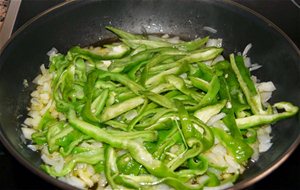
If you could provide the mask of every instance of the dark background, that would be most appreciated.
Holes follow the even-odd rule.
[[[300,8],[293,4],[291,0],[233,0],[259,13],[269,19],[285,32],[294,42],[300,48]],[[34,189],[40,190],[57,189],[57,188],[46,182],[30,172],[15,160],[3,147],[0,142],[0,189],[4,190],[25,189],[35,190]],[[278,189],[287,190],[295,190],[300,189],[300,177],[299,173],[300,169],[300,147],[298,147],[294,153],[288,158],[288,160],[277,169],[265,178],[247,189],[250,190],[262,189],[263,190],[267,189],[274,190]],[[27,21],[31,18],[37,15],[43,11],[64,1],[60,0],[22,0],[22,1],[14,29],[14,32]],[[294,0],[294,1],[300,5],[300,0]]]

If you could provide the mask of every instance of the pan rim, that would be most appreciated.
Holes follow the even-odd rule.
[[[65,189],[74,189],[75,187],[58,180],[56,178],[52,177],[41,170],[32,166],[29,162],[20,155],[16,149],[12,146],[4,135],[2,127],[0,130],[0,140],[8,152],[20,163],[33,173],[38,176],[42,178],[46,181],[58,187]],[[287,160],[289,156],[293,153],[300,143],[300,133],[297,138],[285,152],[273,162],[275,163],[271,165],[264,170],[255,175],[253,178],[245,179],[236,183],[229,189],[242,189],[251,185],[263,179]],[[240,10],[248,13],[252,16],[257,18],[272,28],[269,30],[273,30],[280,34],[291,46],[295,50],[300,58],[300,51],[296,44],[294,43],[286,33],[270,20],[253,10],[245,6],[231,0],[215,0],[221,2],[222,2]],[[6,48],[14,39],[17,36],[28,27],[39,19],[53,11],[65,6],[69,5],[75,2],[75,0],[71,0],[59,4],[51,8],[44,11],[36,16],[32,18],[23,25],[13,33],[11,37],[3,46],[0,51],[0,57]],[[202,1],[200,0],[193,0],[196,1]],[[0,67],[1,70],[1,64]]]

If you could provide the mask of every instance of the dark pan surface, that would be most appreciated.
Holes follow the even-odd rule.
[[[300,62],[299,51],[285,36],[278,32],[276,27],[251,13],[231,3],[220,1],[190,1],[178,0],[154,1],[114,0],[112,1],[87,1],[71,2],[37,18],[31,24],[24,27],[17,33],[2,52],[0,59],[0,136],[3,143],[14,156],[29,169],[43,178],[62,188],[71,188],[71,187],[50,177],[39,169],[41,161],[38,153],[33,152],[27,148],[21,137],[20,123],[25,119],[26,109],[30,98],[29,93],[33,90],[34,86],[24,89],[23,84],[23,79],[30,81],[39,73],[39,65],[48,63],[47,52],[53,47],[64,53],[71,47],[75,45],[85,46],[106,38],[112,37],[111,33],[105,31],[104,26],[111,25],[136,33],[165,33],[177,35],[187,38],[192,39],[198,36],[207,36],[224,38],[225,56],[232,52],[241,52],[250,41],[253,45],[249,55],[252,61],[264,65],[255,75],[263,81],[273,81],[277,88],[271,102],[276,102],[282,100],[289,101],[300,106]],[[265,176],[285,160],[300,141],[300,126],[299,116],[278,123],[274,126],[272,134],[274,144],[268,152],[262,154],[258,162],[250,166],[242,176],[235,187],[240,188],[247,186]],[[209,26],[219,30],[215,35],[203,30],[203,26]]]

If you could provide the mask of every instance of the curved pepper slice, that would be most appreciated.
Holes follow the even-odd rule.
[[[268,115],[253,115],[248,117],[240,118],[236,119],[237,126],[241,129],[244,129],[252,127],[259,126],[267,124],[276,122],[276,121],[290,117],[294,115],[298,112],[299,108],[288,102],[280,102],[275,104],[272,106],[278,109],[284,109],[284,112],[276,113]]]

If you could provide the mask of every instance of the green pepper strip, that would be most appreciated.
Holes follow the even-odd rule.
[[[104,78],[109,77],[111,80],[120,82],[122,84],[127,87],[137,95],[140,95],[140,92],[146,90],[143,87],[136,83],[126,76],[118,73],[114,73],[100,70],[97,70],[99,77],[100,78]]]
[[[116,43],[112,44],[107,44],[103,46],[106,48],[94,48],[89,51],[91,52],[102,57],[107,60],[112,59],[119,59],[130,53],[130,48],[126,45],[122,43]]]
[[[142,68],[142,66],[146,65],[148,62],[149,61],[145,61],[141,63],[134,66],[128,73],[128,77],[133,80],[136,81],[137,79],[136,73]],[[140,80],[139,78],[138,80]]]
[[[162,62],[171,57],[173,57],[172,55],[164,54],[160,54],[158,55],[157,55],[146,64],[142,72],[140,81],[143,86],[145,86],[145,82],[148,80],[149,76],[149,69],[154,66]]]
[[[119,173],[118,168],[116,162],[116,154],[114,148],[108,145],[105,146],[104,154],[105,162],[105,166],[104,170],[105,176],[108,182],[112,188],[113,189],[117,189],[119,188],[117,184],[116,184],[114,180],[114,176],[117,176]]]
[[[255,143],[257,140],[257,131],[255,129],[249,128],[247,130],[241,131],[242,135],[243,133],[245,137],[246,136],[243,140],[247,143],[250,144]]]
[[[87,60],[94,64],[99,61],[102,60],[106,60],[122,58],[125,55],[130,51],[130,48],[124,44],[118,45],[120,47],[115,47],[118,48],[118,52],[114,52],[113,53],[112,48],[106,48],[112,50],[103,50],[99,51],[86,49],[81,48],[78,46],[76,46],[70,49],[69,52],[75,57],[79,57]]]
[[[120,38],[133,40],[134,39],[142,39],[145,38],[141,35],[134,34],[127,32],[124,31],[120,29],[110,26],[106,26],[105,28],[119,36]]]
[[[94,91],[94,87],[97,80],[98,76],[96,71],[93,71],[88,75],[87,82],[85,86],[84,91],[86,99],[86,102],[82,110],[81,115],[83,119],[89,122],[98,123],[99,121],[99,120],[94,114],[92,111],[92,100]]]
[[[175,62],[170,64],[170,68],[174,67],[184,64],[182,65],[187,65],[191,63],[193,63],[210,60],[213,59],[219,55],[223,50],[222,48],[211,47],[207,47],[199,50],[193,51],[189,54]]]
[[[52,83],[53,87],[53,97],[55,101],[56,105],[57,111],[62,112],[67,112],[69,109],[74,107],[72,104],[63,99],[62,94],[63,91],[67,83],[64,82],[67,81],[73,81],[73,79],[67,80],[66,79],[68,75],[71,76],[74,74],[71,71],[71,66],[68,66],[68,69],[65,70],[60,73],[60,75],[58,75]],[[68,97],[65,98],[68,99]]]
[[[214,76],[211,81],[209,85],[208,91],[200,101],[199,104],[193,107],[189,108],[189,110],[196,110],[200,108],[210,104],[216,101],[218,92],[219,92],[220,88],[220,84],[219,80],[217,76]]]
[[[190,114],[190,118],[193,124],[195,125],[195,124],[203,129],[204,131],[202,135],[203,136],[201,140],[201,142],[203,146],[203,153],[206,149],[207,150],[213,146],[214,142],[214,134],[211,129],[210,127],[209,127],[196,117],[191,115]]]
[[[116,60],[115,60],[113,65],[112,63],[109,67],[109,70],[112,72],[127,72],[129,71],[136,66],[141,64],[153,57],[154,52],[152,51],[146,50],[141,52],[140,52],[132,56],[126,57],[122,59]]]
[[[172,111],[173,110],[162,108],[155,108],[146,111],[141,115],[135,118],[138,122],[139,121],[144,117],[152,114],[156,114],[154,116],[148,119],[146,119],[142,122],[136,125],[136,127],[140,128],[144,128],[159,122],[158,120],[162,119],[164,115]]]
[[[31,135],[32,141],[38,145],[42,145],[47,143],[47,140],[46,135],[47,131],[43,131],[39,132],[36,132]]]
[[[144,128],[144,130],[161,130],[168,129],[172,128],[172,127],[174,124],[174,120],[176,120],[178,116],[176,115],[178,114],[172,113],[168,113],[170,114],[166,114],[157,120],[157,122],[153,122],[155,123],[148,125],[150,126],[142,126],[147,128]],[[141,127],[137,125],[136,127]]]
[[[181,74],[187,71],[188,68],[182,65],[181,66],[171,67],[173,68],[160,72],[160,73],[150,77],[145,82],[145,86],[149,88],[159,84],[160,83],[164,81],[165,76],[174,74],[175,75]]]
[[[215,75],[212,67],[206,65],[205,63],[201,62],[197,62],[198,67],[199,69],[196,75],[202,79],[207,81],[211,81],[214,75]]]
[[[75,70],[75,74],[76,74],[78,80],[81,81],[85,82],[87,80],[86,71],[87,73],[86,65],[83,59],[79,58],[78,59],[74,59]]]
[[[224,71],[226,78],[222,76],[219,77],[220,85],[223,87],[221,88],[220,88],[219,92],[221,99],[225,99],[228,100],[228,104],[231,105],[231,106],[235,113],[237,117],[240,117],[244,110],[248,109],[250,108],[245,99],[242,91],[240,88],[239,82],[237,80],[235,76],[235,75],[231,69],[228,69]]]
[[[199,104],[203,106],[205,106],[212,103],[216,98],[217,95],[220,88],[220,85],[219,80],[217,76],[214,76],[211,81],[209,85],[208,91],[207,93],[200,102]]]
[[[263,110],[263,109],[259,93],[258,93],[254,84],[250,77],[250,73],[248,69],[246,68],[244,64],[243,57],[241,56],[236,56],[235,58],[233,54],[230,55],[230,60],[231,66],[239,82],[240,86],[244,93],[246,97],[247,101],[250,106],[253,113],[256,114],[266,114],[265,110]]]
[[[177,142],[181,140],[181,137],[179,133],[177,128],[175,127],[173,127],[163,139],[159,139],[160,141],[158,142],[159,146],[155,151],[153,154],[154,158],[157,159],[161,160],[166,149],[171,147],[172,146]]]
[[[160,84],[151,89],[150,90],[150,91],[158,94],[169,91],[176,90],[176,88],[171,84],[167,83],[163,83],[161,84]]]
[[[154,102],[161,105],[162,106],[168,108],[173,108],[175,107],[173,103],[168,99],[163,96],[160,95],[152,92],[147,91],[144,87],[135,82],[131,80],[126,76],[116,73],[114,73],[103,71],[98,70],[98,72],[99,76],[105,78],[105,77],[109,77],[113,80],[115,80],[121,83],[126,86],[136,94],[139,95],[141,94],[145,96]]]
[[[118,85],[114,83],[111,81],[107,81],[97,80],[95,86],[93,87],[98,88],[113,90],[119,87],[118,86]]]
[[[143,189],[150,186],[156,187],[154,186],[163,183],[165,183],[175,188],[175,189],[186,190],[199,190],[203,189],[205,183],[201,184],[196,184],[198,185],[183,183],[180,179],[172,177],[167,177],[159,179],[153,176],[149,175],[138,176],[126,175],[122,175],[122,174],[118,176],[117,175],[116,180],[119,184],[123,184],[130,188],[141,189]]]
[[[106,121],[105,124],[112,127],[117,129],[126,130],[127,126],[127,124],[123,123],[113,120],[108,120],[110,121]]]
[[[284,112],[271,114],[269,115],[255,115],[243,118],[240,118],[236,119],[236,121],[238,128],[242,129],[246,129],[252,127],[259,126],[276,122],[276,121],[290,117],[294,115],[298,112],[299,108],[288,102],[279,102],[275,104],[272,106],[278,109],[284,109]]]
[[[224,109],[224,111],[226,114],[226,115],[223,119],[224,124],[227,126],[233,138],[238,139],[243,139],[240,131],[238,127],[237,126],[235,118],[234,111],[233,109]]]
[[[57,140],[57,145],[61,146],[59,150],[59,151],[61,154],[61,155],[65,156],[69,155],[76,146],[81,142],[86,139],[89,139],[89,137],[84,135],[78,131],[71,128],[74,130],[65,136]]]
[[[148,87],[158,83],[162,80],[164,76],[172,74],[180,74],[186,71],[187,68],[188,70],[188,67],[183,67],[183,65],[185,65],[199,61],[203,61],[212,59],[214,58],[222,52],[224,50],[221,48],[206,48],[199,50],[195,51],[179,60],[173,63],[169,64],[169,65],[171,69],[161,72],[161,73],[151,77],[145,82],[145,85],[148,86]]]
[[[249,159],[252,155],[253,153],[253,149],[246,143],[242,140],[241,139],[237,139],[223,131],[222,129],[216,128],[211,128],[211,129],[216,136],[220,141],[226,148],[234,157],[238,163],[243,163]]]
[[[211,187],[219,186],[220,185],[220,181],[216,174],[212,172],[209,172],[208,170],[207,175],[209,176],[209,180],[206,182],[206,186]]]
[[[161,41],[157,41],[142,39],[121,39],[121,41],[125,43],[127,45],[133,49],[135,49],[140,46],[143,45],[145,45],[148,49],[164,47],[172,47],[173,44],[169,43],[170,42]]]
[[[187,165],[188,163],[188,168],[192,169],[190,170],[192,171],[186,170],[187,171],[183,170],[179,171],[180,175],[184,173],[187,174],[194,174],[193,172],[202,173],[202,174],[206,172],[208,168],[208,162],[206,158],[200,155],[197,156],[188,160]],[[202,175],[200,174],[195,174],[197,175]]]
[[[175,45],[178,49],[182,49],[186,51],[192,51],[198,49],[204,45],[209,39],[208,35],[207,37],[196,39],[192,41],[187,42],[183,42]]]
[[[183,79],[179,77],[173,75],[169,75],[164,78],[177,89],[183,93],[191,97],[197,101],[200,102],[202,100],[203,96],[197,92],[191,89],[190,89],[187,87],[186,86]]]
[[[156,103],[166,108],[171,109],[175,109],[175,106],[173,102],[166,97],[150,91],[146,91],[142,93],[144,94],[142,95],[144,95],[151,100]]]
[[[147,151],[145,147],[138,142],[131,140],[126,140],[123,138],[119,138],[106,132],[106,131],[93,125],[86,122],[80,120],[76,118],[74,111],[70,111],[68,118],[71,125],[85,134],[101,142],[104,142],[111,145],[112,147],[124,149],[128,150],[134,159],[141,164],[152,174],[158,177],[167,177],[169,176],[177,178],[176,174],[169,170],[169,168],[160,161],[153,158],[151,154]]]
[[[180,119],[181,126],[183,134],[185,139],[188,139],[192,137],[195,138],[200,139],[202,136],[193,126],[192,122],[188,113],[184,106],[179,101],[175,101],[177,107],[179,119]]]
[[[142,167],[142,165],[141,165],[134,160],[129,153],[125,153],[124,155],[118,157],[117,160],[117,165],[120,173],[128,175],[139,175],[140,171]]]
[[[146,47],[152,49],[150,48],[169,47],[174,47],[180,49],[180,50],[189,51],[195,50],[199,48],[205,44],[208,41],[209,37],[206,37],[202,39],[197,39],[193,41],[187,42],[182,42],[177,44],[173,44],[169,42],[165,41],[159,41],[140,39],[122,39],[122,41],[130,47],[134,49],[142,45],[145,45]]]
[[[197,77],[189,76],[190,81],[191,79],[192,85],[201,90],[205,92],[207,92],[209,88],[210,84],[210,83],[203,79]]]
[[[140,105],[144,103],[145,99],[141,96],[139,96],[126,100],[123,102],[117,104],[113,104],[112,106],[104,108],[104,109],[101,115],[100,116],[100,121],[104,122],[114,118],[130,110],[135,108]]]
[[[148,100],[147,98],[143,105],[139,111],[137,116],[133,119],[132,119],[128,125],[127,130],[127,131],[131,131],[134,127],[144,115],[145,112],[148,104]]]
[[[170,169],[170,170],[174,171],[176,169],[185,162],[185,161],[198,155],[203,151],[203,146],[199,139],[191,138],[187,140],[187,144],[191,147],[192,144],[192,148],[190,149],[188,149],[179,155],[178,156],[178,157],[174,159],[167,164]]]
[[[159,64],[160,65],[154,66],[148,69],[148,71],[147,71],[149,76],[152,76],[157,74],[163,71],[168,70],[174,67],[174,65],[173,64],[181,58],[184,56],[170,56],[170,57]]]
[[[179,133],[182,141],[186,149],[187,148],[189,147],[183,133],[181,128],[180,127],[180,126],[177,120],[175,119],[176,120],[172,120],[174,126],[176,126]]]
[[[52,153],[57,150],[59,149],[59,147],[56,143],[56,140],[66,135],[71,132],[72,132],[73,129],[71,128],[64,129],[66,124],[67,123],[61,122],[56,122],[50,125],[48,130],[47,135],[48,147],[49,152]],[[62,132],[63,130],[63,134]]]
[[[203,164],[202,168],[198,169],[183,169],[177,172],[177,174],[181,176],[181,178],[185,178],[189,179],[195,177],[195,176],[199,176],[204,174],[207,173],[208,165],[208,164],[204,165]],[[190,160],[194,159],[192,158],[190,159],[188,160]]]
[[[48,123],[54,121],[55,121],[57,120],[53,118],[48,109],[46,112],[42,117],[38,125],[37,129],[39,130],[43,130]]]
[[[92,102],[91,107],[91,112],[96,116],[100,114],[103,110],[103,109],[108,98],[109,92],[109,90],[108,89],[104,89],[98,97]]]
[[[106,130],[107,133],[111,135],[112,135],[125,139],[129,140],[136,139],[140,139],[142,141],[156,141],[157,139],[157,132],[155,131],[134,131],[128,132],[112,130]]]
[[[137,97],[136,96],[136,94],[131,91],[126,91],[128,92],[125,92],[117,94],[116,101],[117,102],[122,102],[131,98]]]

